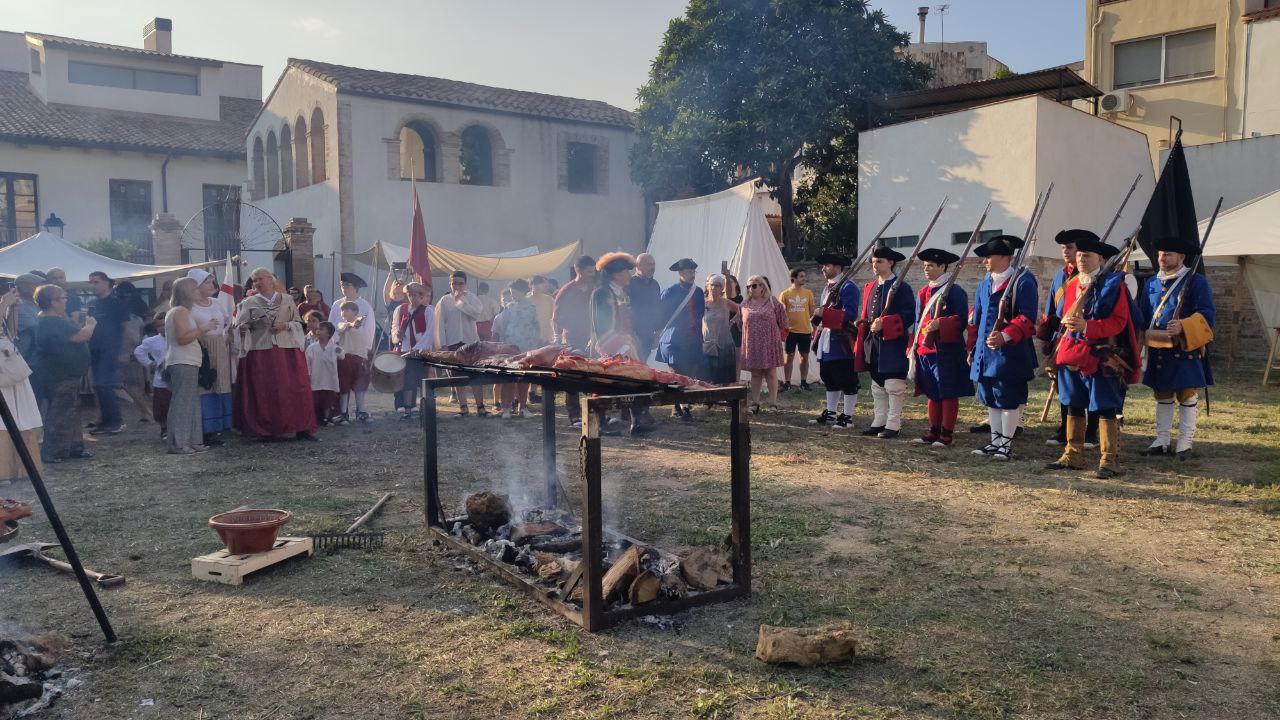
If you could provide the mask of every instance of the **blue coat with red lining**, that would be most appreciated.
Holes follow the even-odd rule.
[[[944,303],[930,303],[938,289],[927,285],[917,293],[917,320],[912,349],[917,355],[916,382],[916,395],[924,394],[933,399],[965,397],[975,394],[969,376],[965,338],[968,310],[968,296],[960,286],[952,284]],[[938,336],[933,347],[924,345],[928,326],[936,316],[939,320]]]
[[[891,278],[882,283],[872,280],[863,287],[861,308],[854,350],[858,369],[886,375],[905,374],[908,370],[907,350],[909,342],[907,330],[915,317],[915,303],[912,288],[903,281],[893,298],[892,303],[881,315],[881,331],[877,334],[870,333],[870,322],[876,318],[872,307],[883,307],[895,278]],[[873,364],[868,362],[868,343],[873,351]]]
[[[1137,383],[1141,376],[1135,318],[1141,317],[1137,306],[1128,293],[1123,272],[1111,272],[1094,284],[1101,284],[1095,291],[1092,286],[1083,290],[1088,293],[1081,309],[1081,317],[1085,319],[1085,330],[1081,332],[1069,332],[1063,327],[1061,339],[1057,346],[1055,362],[1059,367],[1070,366],[1083,377],[1088,378],[1101,372],[1100,364],[1109,354],[1118,352],[1131,369],[1122,378],[1127,383]],[[1062,313],[1073,307],[1082,290],[1082,284],[1076,282],[1067,284],[1063,298]]]
[[[1037,368],[1036,352],[1033,343],[1038,304],[1038,291],[1036,279],[1030,272],[1022,272],[1012,299],[1012,318],[1003,331],[1010,336],[1006,344],[997,349],[987,347],[985,340],[996,327],[998,307],[1007,281],[994,288],[991,273],[987,274],[976,289],[974,305],[971,313],[967,345],[974,354],[969,377],[972,381],[993,380],[1029,382],[1035,375]]]

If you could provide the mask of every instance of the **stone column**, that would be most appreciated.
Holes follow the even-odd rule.
[[[159,265],[176,265],[181,263],[181,235],[183,227],[171,213],[158,213],[149,226],[152,243],[153,263]]]
[[[290,220],[283,230],[283,239],[291,251],[292,277],[292,284],[297,287],[301,287],[307,284],[315,284],[313,238],[315,231],[315,227],[309,223],[307,219],[295,217]]]

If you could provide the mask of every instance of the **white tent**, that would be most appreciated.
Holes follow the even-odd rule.
[[[444,275],[455,270],[463,270],[471,277],[479,279],[511,279],[540,274],[549,275],[568,264],[580,251],[580,242],[575,242],[540,253],[537,245],[512,251],[487,255],[473,255],[432,244],[427,247],[433,275]],[[346,255],[362,263],[385,273],[390,264],[407,262],[409,248],[380,241],[363,251]]]
[[[749,276],[758,274],[768,278],[775,296],[789,284],[789,270],[765,217],[764,199],[757,194],[754,181],[748,181],[720,192],[695,198],[658,203],[658,215],[646,250],[655,256],[658,266],[655,276],[663,287],[677,282],[676,274],[666,269],[676,260],[687,257],[698,263],[699,285],[710,274],[720,272],[721,262],[729,262],[729,271],[744,284]]]
[[[1269,329],[1268,337],[1280,324],[1280,191],[1274,191],[1220,213],[1206,246],[1205,257],[1207,261],[1225,261],[1239,264],[1244,281],[1251,292],[1263,326]],[[1202,237],[1208,224],[1207,220],[1199,224]]]
[[[117,281],[146,279],[160,275],[185,273],[191,268],[212,266],[225,261],[219,260],[183,265],[164,266],[136,264],[99,255],[49,232],[42,232],[0,249],[0,277],[12,279],[33,269],[43,271],[56,267],[64,269],[69,283],[87,283],[91,272],[100,271]]]

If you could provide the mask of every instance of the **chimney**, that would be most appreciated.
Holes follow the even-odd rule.
[[[919,30],[918,40],[922,48],[923,48],[925,41],[926,18],[929,12],[929,6],[918,6]]]
[[[144,28],[143,50],[166,54],[172,54],[172,19],[157,17],[147,24]]]

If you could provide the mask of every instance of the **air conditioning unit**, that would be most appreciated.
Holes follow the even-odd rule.
[[[1099,108],[1102,113],[1128,113],[1132,106],[1132,98],[1127,90],[1114,90],[1103,95],[1099,101]]]

